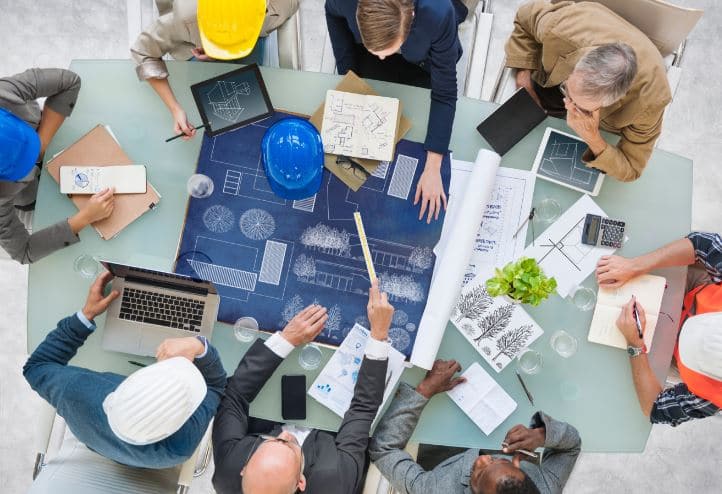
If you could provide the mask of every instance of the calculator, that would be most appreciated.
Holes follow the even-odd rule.
[[[582,236],[582,243],[588,245],[621,248],[624,238],[625,224],[623,221],[604,218],[598,215],[586,214]]]

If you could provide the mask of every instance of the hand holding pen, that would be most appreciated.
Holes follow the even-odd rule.
[[[546,437],[545,428],[541,427],[537,428],[528,428],[522,425],[516,425],[508,431],[502,444],[504,453],[520,453],[534,459],[538,458],[538,454],[533,451],[544,445]]]

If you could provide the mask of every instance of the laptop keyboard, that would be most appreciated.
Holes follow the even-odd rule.
[[[124,320],[135,321],[195,332],[200,332],[204,306],[204,302],[180,296],[175,296],[126,287],[125,286],[121,303],[119,318]]]

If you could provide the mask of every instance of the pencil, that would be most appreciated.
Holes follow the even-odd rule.
[[[354,218],[360,240],[365,262],[370,279],[371,283],[376,279],[376,275],[371,256],[361,216],[359,212],[354,212]]]
[[[643,339],[643,334],[641,326],[641,323],[638,312],[637,307],[636,300],[633,305],[633,313],[637,330],[638,331],[638,335],[640,339]]]
[[[519,372],[515,371],[517,377],[528,399],[532,406],[534,405],[533,397],[532,396],[524,382]]]
[[[177,135],[176,135],[165,140],[165,142],[169,142],[186,135],[185,133],[181,133]],[[204,124],[202,125],[194,128],[197,130],[203,129],[204,128],[208,128],[208,124]]]

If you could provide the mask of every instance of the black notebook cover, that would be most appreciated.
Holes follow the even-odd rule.
[[[508,100],[477,126],[477,130],[489,144],[495,152],[502,156],[533,129],[546,118],[546,112],[540,108],[524,88],[520,88]]]

